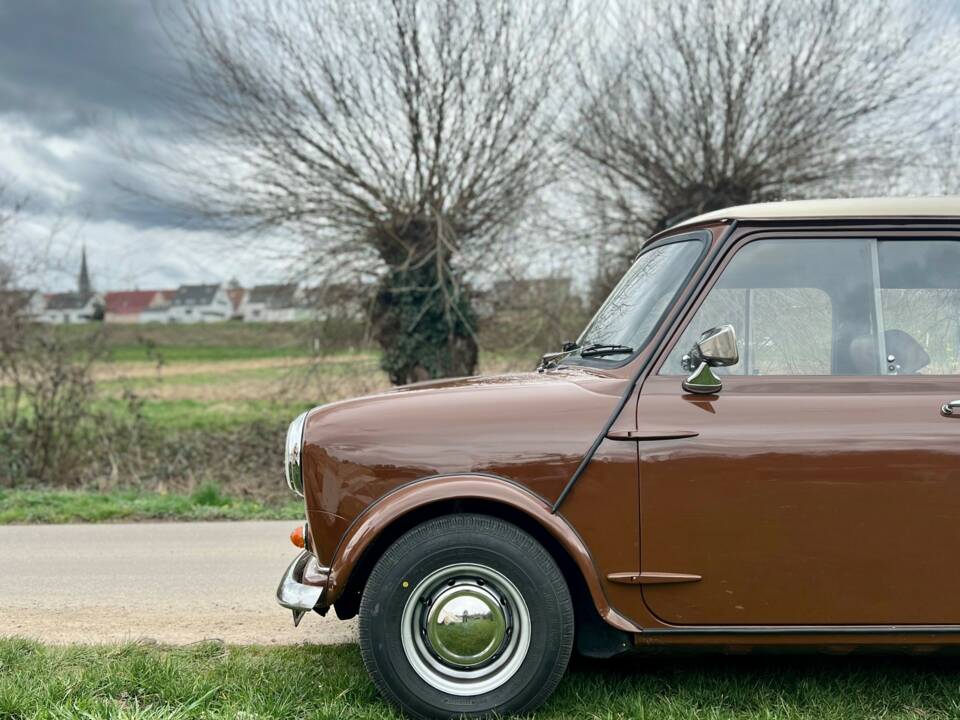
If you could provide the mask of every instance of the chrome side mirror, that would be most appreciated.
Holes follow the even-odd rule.
[[[682,382],[683,389],[690,393],[705,394],[713,394],[722,390],[722,381],[712,372],[712,367],[731,366],[737,364],[739,360],[735,330],[732,325],[727,324],[709,329],[702,333],[689,353],[683,357],[682,367],[692,373]]]

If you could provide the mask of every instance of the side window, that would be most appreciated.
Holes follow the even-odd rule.
[[[750,322],[744,342],[746,350],[744,373],[758,375],[831,375],[833,309],[830,297],[823,289],[814,287],[776,289],[762,288],[752,291]]]
[[[960,242],[948,240],[918,240],[882,241],[878,243],[880,291],[884,349],[887,361],[886,374],[912,374],[953,375],[960,374]]]
[[[877,300],[873,280],[873,255],[875,244],[870,240],[760,240],[748,244],[737,252],[692,319],[662,367],[661,374],[675,375],[686,374],[680,363],[701,332],[714,325],[731,324],[736,329],[741,361],[733,367],[717,369],[719,373],[759,375],[868,375],[880,373],[880,350],[876,329]]]

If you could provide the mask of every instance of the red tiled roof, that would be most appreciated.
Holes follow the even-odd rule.
[[[138,314],[147,309],[155,299],[158,293],[164,291],[150,290],[142,291],[128,291],[108,292],[105,296],[106,312],[113,314]]]

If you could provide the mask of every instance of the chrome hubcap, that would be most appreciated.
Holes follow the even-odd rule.
[[[465,584],[446,587],[432,602],[426,617],[426,638],[429,648],[443,661],[454,667],[477,667],[490,660],[501,647],[506,636],[507,619],[499,600],[483,586]]]
[[[412,591],[406,601],[402,617],[401,640],[407,658],[418,675],[434,688],[454,695],[469,696],[490,692],[510,679],[520,667],[529,649],[531,628],[529,611],[523,598],[513,583],[500,573],[488,567],[474,564],[459,564],[442,568],[423,579]]]

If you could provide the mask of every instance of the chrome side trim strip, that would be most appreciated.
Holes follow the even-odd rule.
[[[708,626],[657,628],[644,629],[638,634],[652,636],[685,635],[761,635],[858,634],[960,634],[960,625],[885,625],[863,626],[841,626],[820,625],[816,626]]]

